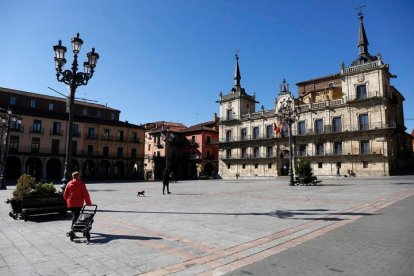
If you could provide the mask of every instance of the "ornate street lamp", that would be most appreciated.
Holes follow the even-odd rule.
[[[1,132],[3,135],[1,143],[2,148],[1,152],[1,156],[0,179],[0,189],[7,189],[6,184],[6,165],[9,148],[10,134],[9,136],[11,125],[13,124],[14,129],[15,128],[21,124],[21,121],[17,115],[14,115],[10,109],[8,109],[5,117],[0,117],[0,126],[2,131]]]
[[[84,72],[78,72],[78,63],[77,58],[84,40],[79,37],[79,33],[76,34],[78,35],[71,40],[73,54],[74,54],[71,70],[64,70],[64,66],[66,62],[65,55],[67,48],[63,46],[61,40],[59,40],[58,45],[53,46],[55,53],[55,63],[57,80],[66,84],[69,86],[70,93],[68,98],[69,102],[67,107],[69,115],[68,132],[66,146],[66,151],[64,169],[64,173],[62,181],[63,182],[62,189],[65,188],[71,173],[72,149],[73,125],[73,114],[75,94],[78,86],[87,85],[88,81],[92,78],[99,56],[95,51],[95,48],[92,48],[92,52],[87,53],[88,62],[84,62]]]
[[[295,185],[294,179],[293,168],[293,154],[292,131],[292,124],[297,121],[298,121],[299,117],[300,110],[299,108],[295,108],[294,103],[290,98],[289,99],[283,102],[282,102],[276,115],[277,118],[288,126],[289,142],[289,172],[288,174],[290,178],[290,185]]]

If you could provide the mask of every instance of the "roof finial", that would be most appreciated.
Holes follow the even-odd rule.
[[[280,94],[284,94],[289,93],[289,85],[286,81],[284,77],[282,84],[280,86]]]
[[[240,83],[241,77],[239,67],[238,61],[239,57],[238,52],[239,54],[239,49],[236,49],[235,58],[236,56],[236,63],[234,79],[234,86],[236,87],[240,87]]]

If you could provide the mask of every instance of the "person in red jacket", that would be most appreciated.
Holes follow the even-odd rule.
[[[79,172],[72,172],[72,179],[67,185],[64,192],[63,196],[66,201],[68,209],[70,209],[72,214],[72,227],[74,223],[75,223],[79,216],[84,203],[84,202],[88,205],[92,205],[88,191],[84,182],[80,179]]]

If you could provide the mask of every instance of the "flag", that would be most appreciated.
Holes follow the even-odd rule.
[[[274,130],[276,134],[276,135],[280,133],[280,129],[276,124],[275,122],[274,124]]]

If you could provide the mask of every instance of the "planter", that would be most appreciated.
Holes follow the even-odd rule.
[[[36,215],[45,214],[58,213],[62,215],[65,215],[67,211],[66,202],[64,199],[62,194],[55,194],[53,195],[46,195],[41,196],[39,195],[27,195],[20,199],[15,199],[13,198],[7,201],[11,204],[12,210],[13,211],[8,214],[15,219],[21,217],[26,221],[30,215]]]

